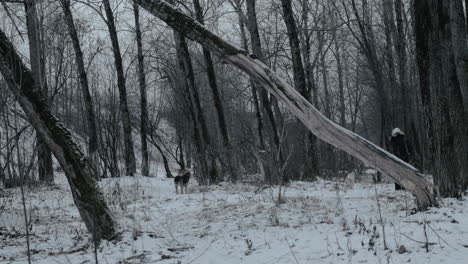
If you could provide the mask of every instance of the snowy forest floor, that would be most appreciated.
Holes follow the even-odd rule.
[[[99,263],[204,263],[416,263],[468,263],[468,200],[445,199],[443,207],[407,216],[414,203],[411,195],[402,191],[393,191],[393,184],[373,184],[367,178],[346,191],[341,182],[319,180],[315,182],[294,182],[284,189],[283,203],[277,204],[278,188],[267,188],[255,194],[256,186],[223,184],[203,189],[192,182],[189,186],[189,194],[176,195],[172,179],[165,179],[162,172],[156,177],[125,177],[114,179],[104,179],[100,183],[122,234],[122,240],[101,243],[97,251]],[[32,263],[95,263],[94,250],[90,239],[75,207],[64,175],[58,173],[55,186],[26,189],[26,206],[32,222],[30,230]],[[27,263],[24,221],[20,189],[9,190],[7,197],[0,198],[0,263]],[[388,249],[384,249],[382,228],[376,198],[376,190],[385,227],[385,236]],[[430,244],[428,254],[425,247],[426,235]],[[408,252],[398,251],[402,245]]]

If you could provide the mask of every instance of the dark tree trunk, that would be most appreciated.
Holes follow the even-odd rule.
[[[399,93],[397,88],[396,90],[397,85],[395,64],[394,55],[393,53],[394,41],[392,37],[392,31],[395,31],[395,27],[393,15],[393,9],[392,0],[383,0],[383,15],[384,27],[386,43],[385,50],[385,54],[386,62],[388,66],[388,81],[390,88],[390,101],[396,106],[400,105],[400,98]],[[394,107],[392,114],[394,116],[398,116],[403,112],[398,107]]]
[[[323,110],[326,117],[330,119],[332,118],[331,108],[330,101],[331,100],[330,95],[330,91],[328,85],[328,72],[326,60],[327,54],[327,50],[324,50],[325,42],[325,32],[318,31],[317,34],[318,41],[319,51],[318,50],[320,60],[319,61],[319,69],[321,74],[324,94],[324,100]],[[324,18],[322,18],[322,27],[326,27],[324,20]]]
[[[271,71],[265,64],[226,42],[186,15],[182,13],[172,6],[161,0],[134,0],[147,10],[167,23],[176,30],[205,46],[224,59],[248,74],[257,81],[274,96],[283,102],[316,136],[340,149],[369,164],[388,176],[414,194],[417,202],[418,208],[425,209],[436,204],[432,189],[432,185],[419,174],[415,168],[395,157],[379,147],[356,134],[343,128],[326,118],[293,88]]]
[[[4,77],[5,81],[31,123],[58,160],[67,177],[71,190],[75,204],[88,230],[97,240],[104,239],[112,239],[115,235],[115,224],[102,194],[95,180],[95,172],[80,150],[77,144],[71,139],[71,134],[52,114],[49,108],[45,97],[42,91],[35,88],[34,79],[29,70],[23,63],[3,31],[0,31],[0,71]]]
[[[25,2],[26,24],[28,33],[30,57],[31,71],[33,77],[35,81],[36,88],[42,91],[46,98],[48,97],[48,92],[45,73],[45,68],[44,57],[42,49],[36,4],[33,0],[26,0]],[[39,180],[42,182],[50,183],[54,181],[52,158],[50,150],[45,143],[43,138],[39,135],[37,140],[38,156],[37,154],[38,164]]]
[[[415,0],[418,62],[421,84],[429,87],[433,108],[430,120],[433,124],[433,131],[432,144],[434,151],[434,183],[438,186],[441,196],[460,197],[466,189],[468,183],[467,179],[468,167],[466,161],[468,157],[467,119],[463,107],[459,80],[457,76],[451,25],[450,24],[450,3],[427,0]],[[428,93],[424,90],[423,97]]]
[[[466,115],[468,112],[468,46],[465,21],[464,20],[464,16],[463,5],[462,0],[449,0],[449,9],[451,29],[451,39],[454,56],[455,65],[457,78],[459,83],[463,103]]]
[[[148,119],[147,100],[146,89],[147,91],[146,82],[146,76],[144,64],[144,58],[142,44],[142,35],[140,27],[140,23],[139,6],[135,3],[133,4],[135,23],[135,28],[137,48],[138,70],[138,76],[140,92],[140,110],[141,114],[140,119],[140,135],[141,143],[142,159],[142,163],[141,174],[145,176],[149,176],[149,156],[147,143]]]
[[[219,129],[221,133],[222,139],[228,170],[231,176],[231,181],[236,182],[238,178],[237,167],[236,169],[232,146],[230,141],[225,118],[225,114],[217,82],[214,65],[210,51],[206,48],[202,47],[209,85],[212,92],[214,104],[216,111],[218,122]],[[203,11],[201,6],[199,0],[193,0],[197,21],[204,25]]]
[[[96,122],[95,113],[93,109],[93,104],[88,82],[86,70],[83,57],[83,53],[81,49],[80,43],[73,19],[70,7],[70,0],[61,0],[62,8],[70,37],[71,38],[75,54],[75,59],[79,75],[80,83],[84,100],[86,112],[87,123],[88,127],[87,131],[88,135],[88,154],[91,162],[96,171],[98,171],[99,166],[98,162],[97,151],[98,144]],[[99,173],[95,174],[99,176]]]
[[[396,50],[398,57],[398,71],[400,86],[400,93],[401,115],[403,119],[401,126],[403,127],[405,131],[409,131],[409,125],[408,116],[411,111],[410,106],[408,103],[410,101],[408,97],[411,93],[408,93],[407,63],[406,46],[406,41],[404,29],[403,18],[404,9],[402,0],[395,0],[395,11],[397,30],[397,37],[395,40],[395,44]]]
[[[150,133],[146,135],[148,135],[148,138],[151,144],[157,148],[160,153],[163,160],[163,163],[167,178],[172,178],[173,176],[170,170],[169,163],[167,157],[162,149],[156,141],[152,134]],[[185,169],[185,166],[183,160],[183,155],[181,160],[182,166],[181,164],[182,169]]]
[[[294,14],[292,9],[292,5],[291,1],[287,0],[281,0],[283,11],[283,15],[285,23],[287,28],[289,43],[290,43],[292,59],[294,76],[294,81],[295,87],[306,99],[308,95],[306,83],[304,67],[303,66],[300,45],[296,23],[294,18]]]
[[[260,107],[258,95],[258,90],[255,83],[251,78],[250,81],[252,97],[254,102],[254,107],[256,116],[257,124],[257,128],[259,139],[259,144],[261,149],[264,150],[265,148],[264,133],[264,129],[263,120]],[[248,23],[243,21],[241,12],[242,12],[241,6],[236,6],[237,10],[239,19],[239,23],[240,27],[242,44],[243,49],[247,51],[249,50],[247,38],[245,30],[245,24]]]
[[[173,178],[173,176],[170,170],[169,163],[167,158],[163,151],[160,147],[159,145],[155,144],[156,147],[160,153],[163,160],[164,169],[165,169],[167,179],[168,178]]]
[[[428,154],[429,164],[434,164],[435,153],[433,115],[429,74],[430,68],[430,44],[429,46],[431,22],[430,16],[426,15],[430,13],[430,9],[427,0],[414,0],[415,18],[415,27],[416,49],[416,57],[419,73],[419,84],[422,103],[425,120],[426,134],[429,143],[428,150]]]
[[[287,28],[289,42],[291,50],[294,78],[294,86],[306,100],[310,100],[310,93],[307,87],[306,76],[302,60],[301,50],[296,23],[292,7],[291,1],[287,0],[281,0],[284,20]],[[311,131],[304,130],[303,134],[305,138],[307,138],[309,144],[305,144],[304,149],[305,147],[306,159],[303,174],[308,178],[313,178],[318,172],[316,150],[317,150],[315,137],[309,132]],[[324,75],[324,81],[326,78]],[[327,89],[325,88],[327,93]]]
[[[465,17],[466,23],[467,35],[468,37],[468,0],[465,0],[464,2],[465,6],[464,4],[465,8]]]
[[[344,127],[346,127],[346,112],[345,101],[344,88],[343,67],[341,55],[341,49],[336,34],[335,36],[335,54],[337,66],[338,77],[339,99],[340,104],[339,108],[340,116],[340,125]]]
[[[269,146],[273,151],[270,153],[276,157],[277,150],[279,153],[280,161],[282,164],[283,158],[280,139],[277,126],[277,122],[274,115],[271,102],[265,89],[260,89],[260,100],[263,118],[267,127],[266,131],[269,139]],[[266,63],[264,54],[262,48],[258,26],[255,2],[254,0],[246,0],[247,10],[248,28],[251,38],[251,42],[253,54],[262,62]],[[278,183],[278,179],[269,173],[266,181],[271,184]],[[268,167],[268,164],[264,164],[266,171],[277,170],[277,168],[272,168]],[[283,181],[287,182],[287,174],[285,172]],[[256,87],[260,86],[260,84],[254,80],[255,86]],[[276,163],[269,163],[272,165],[276,165]]]
[[[247,5],[248,29],[251,36],[251,42],[253,54],[262,62],[266,63],[261,44],[260,36],[258,28],[256,12],[254,0],[247,0],[246,3]],[[260,99],[263,116],[266,120],[268,125],[269,134],[270,138],[273,138],[271,146],[275,145],[278,149],[280,143],[276,123],[272,109],[271,103],[268,97],[267,91],[262,89],[260,92]],[[255,85],[258,86],[258,84]]]
[[[198,90],[196,86],[195,77],[188,47],[185,37],[178,32],[174,32],[176,46],[180,69],[185,78],[185,94],[189,104],[194,132],[195,144],[197,151],[197,161],[199,164],[201,169],[200,174],[202,180],[200,184],[215,184],[220,180],[215,159],[210,144],[210,138],[203,111]]]
[[[131,176],[136,173],[136,163],[134,151],[130,115],[127,99],[127,94],[122,59],[114,18],[113,12],[110,5],[109,0],[103,0],[104,7],[107,19],[106,22],[109,32],[112,44],[117,76],[117,84],[119,91],[120,108],[124,135],[124,155],[126,170],[126,174]]]
[[[220,179],[215,157],[213,151],[210,140],[210,137],[202,108],[199,94],[195,80],[195,76],[188,46],[185,37],[179,31],[174,31],[174,37],[176,45],[177,55],[179,63],[179,67],[184,77],[185,83],[185,92],[186,100],[188,103],[194,131],[194,138],[197,154],[197,162],[201,170],[199,174],[199,184],[216,184]],[[168,0],[169,3],[174,4],[174,0]]]
[[[307,95],[305,98],[310,102],[319,110],[318,91],[314,73],[314,68],[316,65],[319,56],[315,57],[313,63],[311,60],[311,38],[312,32],[307,28],[309,19],[309,2],[306,0],[302,0],[302,18],[304,27],[304,46],[303,44],[307,91]],[[301,179],[314,179],[316,175],[320,174],[318,159],[319,154],[318,153],[317,138],[311,133],[302,133],[302,136],[304,144],[302,151],[305,158],[303,162],[302,174]]]

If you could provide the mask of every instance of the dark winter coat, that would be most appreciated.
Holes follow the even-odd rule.
[[[395,135],[390,137],[390,142],[391,152],[396,156],[402,160],[406,162],[410,162],[410,157],[411,155],[409,147],[404,134],[397,134]]]

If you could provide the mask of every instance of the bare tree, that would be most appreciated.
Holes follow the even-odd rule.
[[[39,25],[37,15],[36,1],[31,0],[26,0],[25,2],[26,24],[28,32],[31,69],[31,71],[35,82],[36,88],[42,90],[45,96],[48,97],[48,91],[46,82],[44,56],[42,49]],[[53,174],[52,157],[50,151],[40,135],[37,140],[38,154],[39,180],[47,183],[53,182]]]
[[[283,16],[287,29],[289,42],[291,49],[292,60],[294,76],[294,84],[296,88],[304,98],[310,98],[310,93],[307,87],[305,70],[302,61],[302,57],[301,50],[296,23],[292,6],[291,1],[286,0],[282,0]],[[305,164],[303,173],[307,176],[310,177],[318,172],[316,159],[317,155],[316,141],[308,131],[304,131],[304,137],[309,140],[308,144],[304,144],[306,157]],[[325,100],[329,102],[326,98]]]
[[[432,132],[429,139],[434,151],[434,183],[438,186],[441,196],[460,197],[468,185],[467,176],[468,143],[467,128],[468,121],[465,113],[461,93],[461,88],[456,69],[454,46],[450,15],[450,3],[446,1],[441,2],[425,0],[416,0],[414,4],[416,13],[416,40],[421,90],[427,123]]]
[[[135,2],[133,6],[135,22],[135,29],[137,48],[138,70],[138,76],[140,91],[140,110],[141,114],[140,119],[140,132],[141,142],[142,160],[142,164],[141,175],[149,175],[149,156],[147,143],[148,125],[148,114],[146,89],[146,76],[144,62],[144,58],[142,44],[142,35],[140,26],[140,22],[139,7]]]
[[[183,87],[184,91],[185,101],[188,107],[192,124],[194,141],[197,153],[196,156],[200,171],[198,172],[200,184],[215,184],[220,180],[216,162],[210,142],[210,137],[207,126],[204,113],[201,105],[200,96],[196,85],[194,72],[189,50],[185,37],[177,31],[174,31],[174,36],[176,47],[179,66],[179,69],[183,77],[184,82]]]
[[[265,131],[267,133],[270,151],[265,150],[270,153],[270,157],[272,160],[278,155],[281,164],[284,159],[281,147],[277,121],[274,115],[272,103],[268,96],[267,90],[261,89],[259,90],[260,96],[261,110],[263,118],[262,120],[266,127]],[[262,48],[260,35],[258,25],[255,1],[251,0],[246,0],[247,10],[247,27],[250,34],[253,54],[262,62],[266,64],[266,59]],[[266,165],[264,164],[265,173],[268,177],[266,180],[270,183],[278,183],[278,177],[275,177],[272,173],[279,170],[276,168],[270,168],[267,163]],[[253,86],[258,87],[262,85],[253,77]],[[285,172],[283,181],[286,183],[288,174]],[[270,163],[269,165],[279,165],[275,163]]]
[[[105,12],[107,18],[105,22],[108,28],[112,44],[117,77],[117,83],[119,91],[120,101],[120,110],[122,114],[122,122],[124,134],[124,154],[126,170],[126,175],[134,175],[136,172],[136,161],[134,151],[130,114],[128,105],[124,71],[117,33],[114,16],[109,0],[103,0]]]
[[[221,133],[224,149],[228,170],[231,175],[231,181],[236,182],[238,178],[237,168],[235,166],[235,162],[233,154],[233,149],[230,141],[226,123],[224,109],[219,91],[214,65],[211,54],[207,48],[204,47],[202,48],[209,85],[212,92],[213,100],[218,120],[218,126]],[[204,21],[203,10],[200,4],[199,0],[193,0],[197,21],[203,25]]]
[[[454,57],[458,81],[460,85],[460,89],[463,100],[464,107],[467,114],[468,114],[468,45],[467,38],[468,34],[466,34],[468,25],[465,25],[464,21],[464,17],[463,4],[462,0],[454,0],[450,2],[449,8],[451,31],[451,39],[453,47]],[[468,11],[468,7],[466,10]]]
[[[396,36],[394,40],[395,48],[397,53],[398,63],[398,71],[400,92],[400,96],[399,100],[400,104],[400,111],[399,115],[403,118],[402,123],[400,126],[404,128],[405,131],[409,131],[409,123],[408,117],[412,117],[408,114],[411,111],[409,103],[410,99],[409,96],[411,95],[408,90],[407,64],[406,43],[406,39],[404,30],[403,17],[404,8],[403,7],[403,0],[395,0],[395,4],[396,28],[397,29]],[[393,11],[389,14],[392,15]]]
[[[103,196],[96,183],[95,179],[95,173],[91,166],[71,137],[70,133],[52,114],[47,104],[46,98],[41,90],[35,89],[35,81],[28,68],[26,67],[3,31],[0,31],[0,70],[9,88],[22,108],[31,123],[53,153],[61,165],[68,179],[75,204],[88,230],[97,240],[114,238],[115,234],[115,224]]]
[[[97,130],[95,114],[91,95],[82,51],[79,38],[78,36],[70,7],[70,0],[62,0],[60,1],[70,37],[72,42],[75,54],[75,59],[80,81],[86,111],[88,140],[88,153],[91,162],[93,166],[96,170],[99,168],[98,164],[97,149],[98,145]]]

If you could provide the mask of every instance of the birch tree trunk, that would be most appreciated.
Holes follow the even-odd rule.
[[[72,140],[70,132],[53,116],[49,108],[45,97],[42,91],[37,89],[34,83],[35,81],[31,73],[23,63],[20,57],[3,31],[0,31],[0,70],[7,85],[13,94],[36,131],[41,137],[54,154],[64,171],[71,189],[74,202],[89,232],[93,235],[96,240],[107,239],[113,239],[115,235],[115,224],[103,196],[96,183],[95,179],[94,171],[88,161],[84,156],[76,143]]]
[[[26,0],[25,3],[26,23],[29,41],[31,72],[35,82],[36,88],[43,92],[47,100],[48,93],[46,81],[44,59],[41,42],[39,26],[37,15],[37,10],[35,0]],[[49,183],[54,181],[52,158],[50,150],[45,143],[43,138],[39,134],[37,142],[38,153],[37,157],[38,161],[39,181]]]
[[[133,142],[130,116],[127,99],[127,94],[122,60],[116,28],[115,23],[113,12],[110,5],[109,0],[103,0],[104,7],[107,19],[106,23],[108,27],[113,49],[113,53],[115,62],[117,78],[117,84],[119,91],[120,109],[122,116],[122,121],[124,136],[124,155],[126,170],[126,175],[134,175],[136,172],[136,162],[135,158]]]
[[[211,32],[188,16],[182,13],[172,6],[161,0],[133,0],[144,8],[167,23],[182,34],[200,43],[249,75],[257,81],[274,96],[293,112],[306,126],[312,132],[318,137],[328,143],[371,165],[404,187],[415,195],[418,208],[425,209],[436,204],[435,198],[432,192],[432,184],[422,177],[415,168],[379,147],[356,134],[343,128],[326,118],[293,88],[269,69],[266,65],[230,44]]]
[[[149,157],[147,141],[148,125],[147,91],[146,80],[146,76],[144,64],[144,58],[142,44],[142,35],[140,27],[140,21],[139,6],[135,3],[133,4],[135,23],[135,28],[137,48],[138,72],[138,76],[140,92],[140,136],[141,142],[142,162],[141,175],[148,176],[149,174]]]
[[[96,176],[100,175],[97,171],[99,167],[98,160],[98,155],[97,150],[98,144],[96,120],[95,113],[93,108],[93,104],[88,82],[86,70],[83,57],[83,53],[81,49],[80,42],[73,19],[70,7],[70,0],[62,0],[60,1],[70,37],[71,38],[75,54],[75,59],[79,75],[80,83],[84,100],[86,113],[87,122],[88,128],[87,127],[88,139],[88,153],[91,162],[97,173]]]

